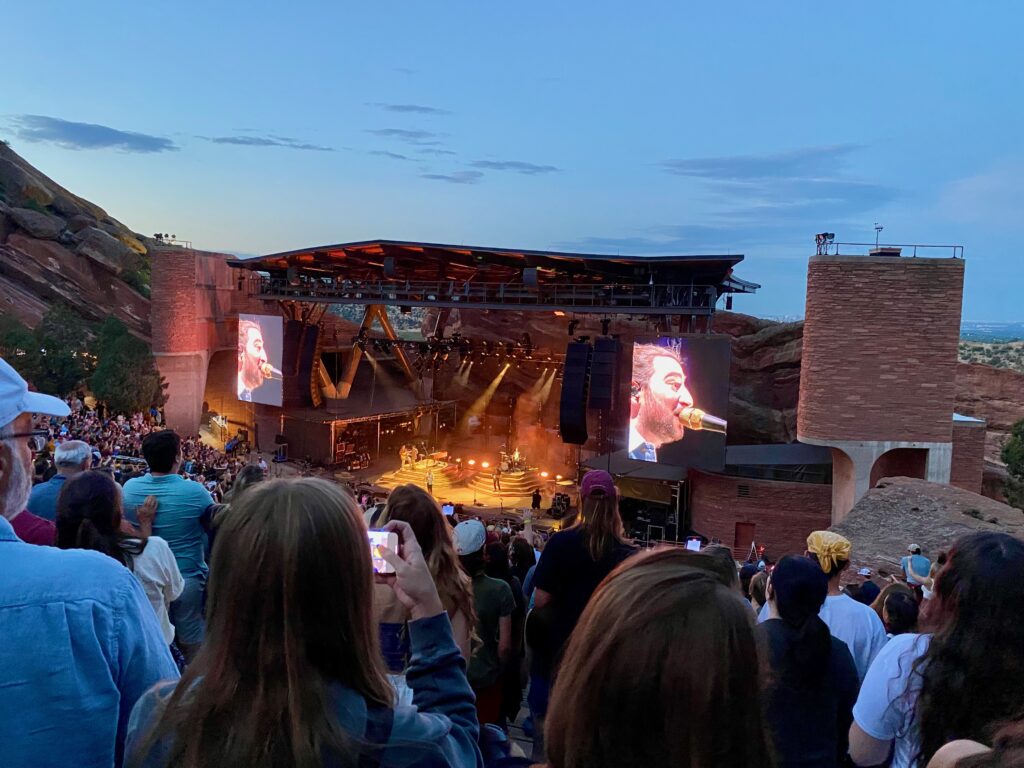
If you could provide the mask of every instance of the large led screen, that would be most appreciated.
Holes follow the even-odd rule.
[[[633,348],[631,373],[628,442],[629,457],[638,460],[720,471],[724,466],[729,390],[730,347],[727,336],[680,336],[636,341]]]
[[[238,333],[237,396],[242,401],[278,406],[282,405],[282,317],[275,316],[240,314]]]

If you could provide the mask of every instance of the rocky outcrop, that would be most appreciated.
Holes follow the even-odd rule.
[[[1016,422],[1024,418],[1024,374],[1007,368],[999,368],[977,363],[960,363],[957,368],[956,391],[956,409],[962,414],[986,419],[989,431],[1008,432]]]
[[[900,560],[911,542],[920,545],[925,555],[932,558],[962,535],[976,531],[1001,531],[1024,539],[1024,515],[1021,511],[990,499],[958,488],[905,477],[883,479],[857,503],[847,518],[830,529],[850,539],[853,544],[852,566],[847,573],[853,574],[861,567],[898,574]]]
[[[36,326],[50,305],[61,300],[88,320],[101,321],[110,314],[119,317],[138,337],[150,337],[148,287],[148,241],[108,215],[103,209],[75,195],[44,175],[5,145],[0,142],[0,314],[12,314],[30,327]]]

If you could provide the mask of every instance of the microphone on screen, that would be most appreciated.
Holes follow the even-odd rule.
[[[260,370],[264,378],[274,380],[279,380],[283,379],[283,373],[269,363],[264,363],[260,365]]]
[[[726,434],[727,426],[727,421],[718,417],[711,415],[700,409],[690,406],[681,409],[676,415],[680,422],[687,428],[693,430],[700,430]]]

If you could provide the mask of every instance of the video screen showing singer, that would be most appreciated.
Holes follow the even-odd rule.
[[[271,361],[271,357],[280,365],[281,348],[280,318],[252,316],[244,316],[239,318],[238,329],[238,347],[237,392],[238,399],[245,402],[253,402],[271,405],[280,405],[282,400],[282,373]],[[266,320],[270,326],[275,324],[279,327],[265,329],[269,331],[266,335],[261,320]]]
[[[628,458],[651,462],[658,462],[658,451],[665,445],[683,440],[687,429],[726,433],[726,422],[695,407],[694,397],[687,385],[687,375],[682,357],[676,348],[657,344],[635,344],[633,352],[633,365],[630,392],[630,413],[628,447]]]

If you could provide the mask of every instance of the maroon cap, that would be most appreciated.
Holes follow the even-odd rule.
[[[606,496],[612,497],[616,497],[616,489],[614,481],[612,477],[608,472],[601,470],[592,470],[585,475],[580,485],[580,491],[581,497],[586,498],[590,496],[595,490],[602,490]]]

